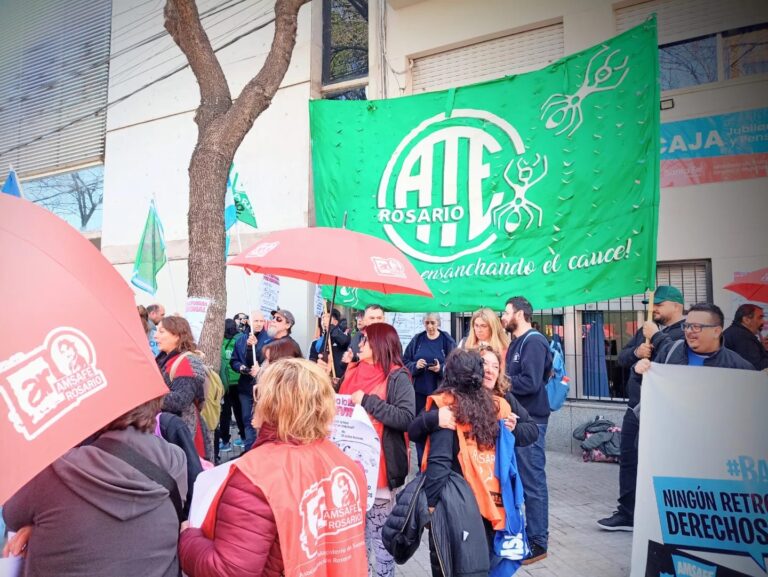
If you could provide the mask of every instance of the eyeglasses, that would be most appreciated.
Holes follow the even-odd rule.
[[[248,320],[249,318],[249,317],[245,315],[241,315],[243,316],[235,317],[235,320]]]
[[[688,323],[684,323],[680,326],[682,326],[683,331],[695,333],[701,333],[702,329],[707,328],[713,328],[721,326],[717,324],[710,324]]]
[[[438,323],[438,321],[434,320],[427,320],[423,322],[425,323],[423,324],[428,325],[437,325]]]
[[[274,318],[275,322],[279,322],[280,323],[285,322],[285,319],[282,318],[278,316],[275,316]]]

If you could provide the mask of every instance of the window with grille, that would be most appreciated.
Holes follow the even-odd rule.
[[[570,399],[620,401],[625,401],[627,396],[626,384],[629,370],[618,366],[618,354],[630,341],[646,317],[645,295],[641,294],[571,307],[534,311],[532,322],[550,341],[556,334],[562,343],[571,387]],[[712,286],[711,263],[707,260],[694,260],[657,263],[657,285],[671,285],[680,289],[683,294],[686,309],[699,302],[712,302]],[[461,313],[453,324],[457,329],[455,336],[457,342],[468,333],[471,313]],[[499,301],[499,310],[503,310],[504,302]]]

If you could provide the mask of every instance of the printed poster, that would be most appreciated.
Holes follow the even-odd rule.
[[[269,319],[272,311],[278,309],[280,290],[280,278],[274,275],[268,274],[262,275],[261,287],[260,310],[268,320]]]
[[[768,540],[768,373],[744,370],[663,365],[654,364],[643,379],[638,478],[632,554],[632,577],[765,577]]]
[[[199,343],[208,308],[211,303],[210,299],[191,297],[186,300],[184,312],[184,316],[189,323],[195,343]]]
[[[330,438],[343,452],[362,467],[365,472],[368,492],[367,501],[368,510],[373,506],[376,494],[379,469],[380,453],[380,440],[365,410],[360,406],[352,403],[350,395],[336,395],[336,414]]]

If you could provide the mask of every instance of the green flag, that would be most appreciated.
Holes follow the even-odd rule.
[[[236,212],[236,219],[257,229],[257,224],[250,200],[246,192],[237,188],[239,173],[235,172],[234,162],[230,168],[227,184],[228,190],[232,191]]]
[[[136,254],[133,273],[131,281],[136,287],[155,296],[157,289],[156,277],[161,268],[166,264],[167,260],[163,228],[155,207],[154,201],[152,201],[149,210],[143,234]]]
[[[245,192],[236,190],[234,193],[234,200],[237,212],[237,219],[257,229],[257,224],[251,203],[249,198]]]
[[[659,196],[659,93],[656,21],[650,20],[635,29],[534,72],[450,90],[379,101],[312,101],[310,105],[316,221],[318,225],[338,227],[348,211],[347,228],[390,240],[410,258],[434,294],[434,299],[351,290],[342,304],[353,306],[373,302],[398,311],[469,311],[484,305],[499,308],[509,296],[526,295],[536,308],[559,307],[639,293],[655,285],[656,243]]]

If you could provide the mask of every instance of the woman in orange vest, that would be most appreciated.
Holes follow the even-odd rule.
[[[182,524],[179,545],[179,556],[183,570],[189,577],[202,576],[256,575],[267,577],[310,575],[314,577],[344,577],[364,575],[368,567],[365,542],[366,482],[362,468],[344,454],[327,438],[336,410],[334,393],[329,377],[315,364],[303,359],[278,360],[265,370],[260,380],[253,426],[261,431],[252,449],[232,464],[229,474],[215,498],[200,529]]]
[[[375,566],[370,566],[368,574],[372,577],[394,577],[395,562],[392,556],[382,545],[381,530],[395,503],[393,491],[404,484],[409,469],[408,446],[405,435],[415,411],[415,394],[411,379],[402,359],[402,346],[396,331],[390,324],[376,323],[365,328],[363,337],[360,341],[359,362],[349,364],[338,393],[351,395],[352,401],[365,409],[381,439],[381,451],[376,499],[366,517],[366,540],[371,558],[375,559]]]
[[[485,525],[489,551],[493,545],[494,531],[504,527],[505,517],[499,482],[494,474],[495,446],[499,431],[499,419],[507,419],[511,414],[511,408],[503,398],[494,395],[484,385],[484,361],[478,352],[456,349],[447,357],[443,386],[427,400],[427,409],[414,420],[408,430],[411,441],[427,441],[422,467],[426,475],[424,488],[429,508],[434,508],[439,500],[442,489],[452,471],[461,474],[472,489]],[[430,552],[433,576],[442,574],[433,539],[430,533]]]

